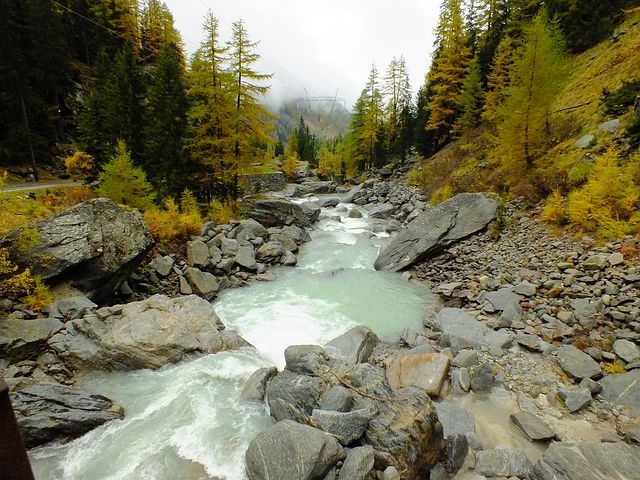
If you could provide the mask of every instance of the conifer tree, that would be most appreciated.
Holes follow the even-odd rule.
[[[146,0],[143,5],[140,15],[140,46],[142,63],[146,64],[155,62],[163,46],[171,43],[180,48],[181,42],[180,36],[174,26],[173,16],[167,7],[165,3],[158,0]]]
[[[513,58],[513,42],[510,36],[505,36],[498,47],[487,80],[487,90],[482,118],[487,121],[491,122],[495,121],[497,110],[504,98],[509,81],[509,73]]]
[[[362,129],[360,138],[365,152],[365,170],[374,166],[379,166],[381,159],[379,154],[381,149],[383,136],[383,100],[378,77],[378,72],[376,66],[372,65],[367,83],[363,92],[364,96],[364,105]]]
[[[414,110],[408,74],[404,57],[393,58],[389,65],[384,79],[383,94],[385,100],[384,119],[387,152],[403,161],[406,157],[411,144]]]
[[[480,66],[476,57],[473,62],[465,79],[462,86],[459,102],[462,113],[455,126],[454,131],[462,133],[467,133],[474,128],[478,126],[482,112],[484,99],[484,91],[482,87]]]

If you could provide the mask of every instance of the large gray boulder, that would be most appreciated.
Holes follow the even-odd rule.
[[[325,346],[326,350],[335,357],[351,364],[366,362],[368,361],[374,349],[379,342],[379,337],[368,327],[363,325],[354,327],[342,335],[331,340]]]
[[[548,480],[552,479],[573,480],[640,480],[640,447],[628,445],[623,443],[579,443],[575,444],[553,443],[535,465],[528,478],[532,480]]]
[[[193,295],[171,299],[164,295],[155,295],[145,300],[128,304],[102,308],[93,313],[65,324],[65,328],[50,338],[48,343],[68,365],[75,369],[124,370],[147,368],[158,368],[164,365],[177,362],[197,354],[206,354],[248,346],[249,344],[232,331],[225,331],[222,323],[209,302],[197,296]]]
[[[640,416],[640,369],[637,369],[624,374],[613,374],[607,375],[599,382],[602,387],[601,396],[605,399],[616,404],[625,405],[631,408],[635,415]]]
[[[139,212],[124,208],[105,198],[97,198],[77,205],[66,211],[44,220],[36,222],[11,232],[0,242],[0,246],[10,249],[12,261],[23,267],[29,267],[34,274],[39,275],[50,284],[67,281],[98,303],[108,299],[144,258],[153,243],[152,235]]]
[[[602,370],[598,363],[586,353],[571,345],[564,345],[559,348],[557,352],[557,359],[562,369],[573,378],[580,380],[584,378],[594,378],[602,376]]]
[[[277,421],[290,419],[302,423],[308,423],[313,410],[317,406],[322,395],[328,388],[327,382],[317,377],[295,373],[286,369],[272,378],[267,384],[266,393],[266,398],[270,409],[270,413]]]
[[[428,209],[407,225],[405,229],[399,232],[381,252],[374,264],[376,270],[393,271],[400,271],[416,263],[436,255],[448,246],[473,234],[484,229],[491,221],[495,219],[498,203],[495,199],[479,193],[462,193],[442,203]]]
[[[486,450],[476,452],[476,461],[475,470],[482,475],[490,477],[516,477],[523,478],[531,471],[532,465],[530,461],[523,450],[507,448],[498,448],[494,449]]]
[[[292,225],[296,225],[302,227],[308,227],[312,224],[300,205],[290,201],[282,199],[255,199],[249,201],[247,212],[247,216],[255,220],[266,227],[278,227]]]
[[[375,457],[374,450],[371,446],[363,446],[354,448],[348,451],[345,459],[339,473],[338,480],[368,480],[374,468]]]
[[[0,358],[7,358],[11,360],[16,361],[33,357],[47,349],[47,342],[51,336],[63,329],[64,325],[60,320],[53,318],[26,320],[5,318],[0,320]]]
[[[339,461],[345,458],[344,450],[336,440],[331,435],[309,426],[299,424],[289,420],[284,420],[256,436],[250,443],[245,456],[246,466],[246,472],[249,480],[322,480],[331,468]]]
[[[27,448],[32,448],[54,440],[69,440],[80,436],[106,422],[123,418],[123,410],[107,398],[99,395],[94,395],[82,390],[57,384],[37,384],[32,385],[12,394],[12,402],[18,424]]]

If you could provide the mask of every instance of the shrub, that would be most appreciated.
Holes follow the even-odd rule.
[[[72,155],[65,158],[65,164],[67,172],[73,179],[91,179],[95,177],[96,171],[96,165],[93,157],[88,153],[81,151],[77,151]]]
[[[53,296],[46,284],[42,281],[40,277],[36,276],[34,279],[34,285],[29,294],[25,296],[22,300],[27,308],[34,311],[39,312],[49,305],[53,300]]]
[[[451,185],[447,184],[434,192],[430,199],[430,203],[435,205],[445,201],[454,196],[455,190]]]
[[[616,90],[612,92],[605,88],[602,93],[601,101],[605,108],[605,112],[609,115],[616,116],[622,115],[628,111],[629,107],[633,105],[636,95],[640,94],[640,80],[634,79],[635,80],[623,81],[622,86]]]
[[[541,214],[541,219],[545,221],[559,225],[565,225],[567,222],[566,200],[559,191],[554,191],[547,199]]]
[[[228,223],[235,218],[240,218],[240,209],[238,204],[235,200],[228,198],[224,201],[214,200],[209,204],[208,217],[215,222],[219,224],[223,224]]]
[[[282,166],[282,170],[284,174],[287,179],[292,180],[295,178],[297,172],[298,164],[299,160],[297,152],[293,152],[287,156]]]
[[[190,236],[198,234],[203,221],[197,202],[193,194],[190,190],[185,190],[181,197],[181,202],[180,206],[169,196],[164,202],[164,208],[154,207],[146,210],[143,215],[145,221],[149,227],[154,239],[159,243],[166,246],[176,246],[189,239]]]

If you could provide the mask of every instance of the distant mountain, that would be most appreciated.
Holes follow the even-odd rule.
[[[345,108],[343,103],[339,101],[333,102],[318,102],[308,101],[304,97],[297,100],[289,100],[282,103],[273,112],[277,117],[276,124],[278,139],[285,145],[291,132],[299,126],[301,116],[312,133],[321,138],[328,139],[347,134],[351,116],[350,112]]]

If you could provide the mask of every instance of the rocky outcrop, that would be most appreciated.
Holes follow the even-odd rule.
[[[482,194],[463,193],[426,210],[415,219],[408,224],[406,228],[398,233],[382,251],[374,263],[377,270],[392,271],[399,271],[439,253],[445,248],[458,241],[485,228],[489,223],[495,219],[498,202],[494,199]]]
[[[48,343],[68,365],[76,369],[125,370],[145,368],[157,368],[199,354],[213,353],[249,346],[246,342],[233,331],[226,331],[210,303],[194,295],[171,299],[163,295],[155,295],[143,301],[99,309],[93,313],[67,323],[63,329],[49,339]]]
[[[78,437],[95,428],[109,421],[123,419],[122,409],[110,400],[100,395],[94,395],[82,390],[57,384],[38,384],[30,386],[12,394],[12,401],[17,421],[27,448],[32,448],[54,440],[64,441]]]
[[[140,213],[120,206],[105,198],[97,198],[77,205],[66,211],[45,220],[39,221],[11,232],[2,241],[0,245],[12,251],[12,260],[18,265],[31,268],[32,273],[39,275],[49,283],[68,281],[96,302],[107,300],[118,287],[133,271],[146,254],[153,243],[152,236]]]
[[[311,222],[300,205],[284,199],[263,198],[259,199],[248,199],[247,216],[267,227],[279,227],[292,225],[296,225],[300,227],[307,227],[311,226]]]
[[[19,319],[5,318],[0,320],[0,358],[5,358],[15,362],[19,360],[35,357],[40,353],[45,352],[48,346],[47,342],[52,336],[64,328],[64,324],[60,320],[52,318],[25,320]]]

